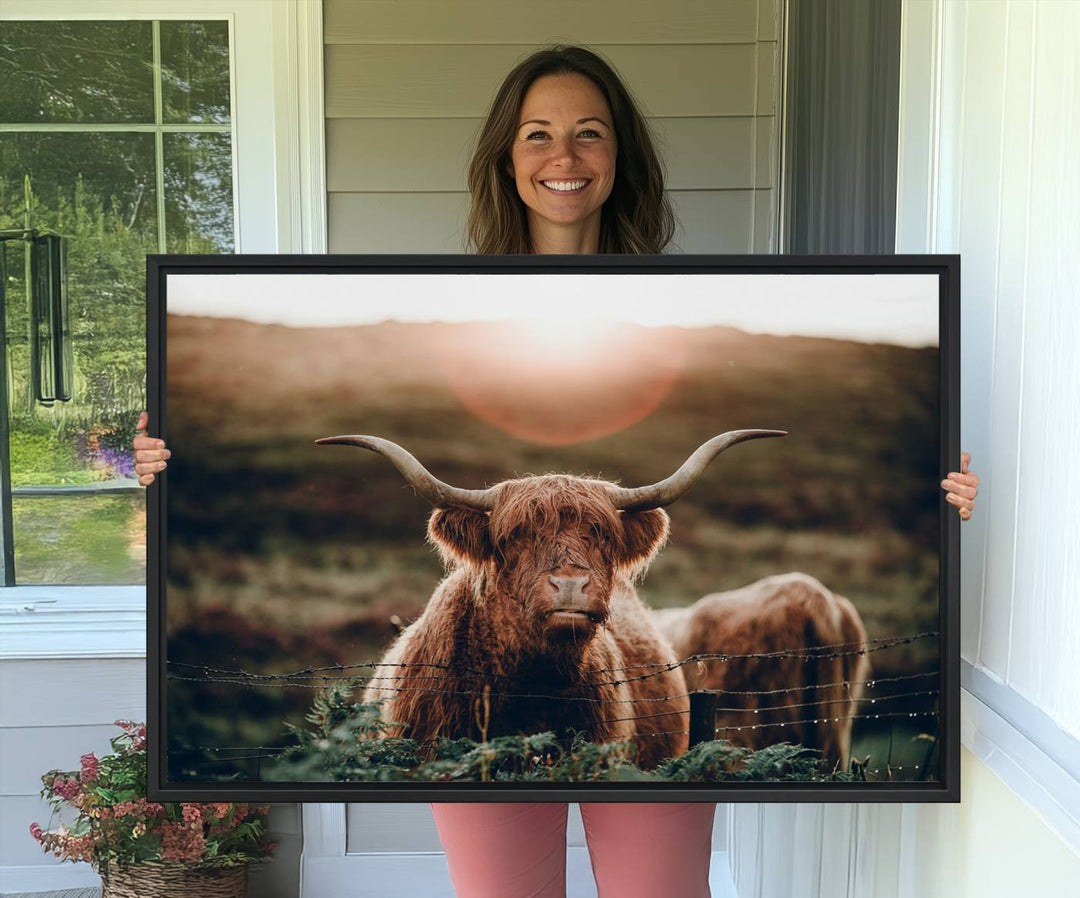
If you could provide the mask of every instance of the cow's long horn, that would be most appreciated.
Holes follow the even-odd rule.
[[[616,507],[626,511],[660,508],[669,505],[684,495],[718,454],[739,442],[757,438],[787,436],[787,431],[746,429],[728,432],[714,437],[699,447],[674,474],[664,480],[651,485],[635,488],[612,487],[612,497]]]
[[[318,439],[314,442],[319,445],[334,444],[354,445],[377,453],[389,459],[419,495],[437,508],[458,506],[487,511],[494,507],[494,489],[473,490],[454,487],[437,479],[409,452],[395,443],[378,437],[363,435],[344,435]]]

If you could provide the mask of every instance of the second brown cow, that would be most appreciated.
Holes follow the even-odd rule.
[[[718,690],[717,737],[754,749],[783,741],[820,751],[831,767],[846,769],[849,761],[852,721],[871,669],[865,652],[867,635],[860,616],[849,600],[833,593],[808,574],[793,572],[764,578],[741,588],[705,596],[690,607],[653,611],[654,621],[682,660],[699,655],[726,655],[683,665],[688,688]]]

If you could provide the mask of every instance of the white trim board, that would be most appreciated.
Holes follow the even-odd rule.
[[[141,658],[146,656],[146,587],[139,585],[103,587],[53,586],[17,586],[0,589],[0,659],[115,658]]]
[[[323,80],[323,0],[283,0],[273,4],[274,20],[275,95],[274,116],[279,155],[283,161],[278,167],[278,253],[327,253],[327,214],[325,124]]]
[[[961,686],[1015,729],[1022,733],[1049,759],[1080,784],[1080,742],[1041,709],[1018,692],[986,672],[982,668],[962,659],[961,664]],[[1076,806],[1076,815],[1080,818],[1080,806]]]
[[[961,743],[992,770],[1054,830],[1075,850],[1080,852],[1080,781],[1048,755],[1045,750],[977,696],[964,687],[961,691]]]

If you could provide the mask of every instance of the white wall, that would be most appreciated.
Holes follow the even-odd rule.
[[[29,868],[56,863],[29,835],[30,823],[36,821],[47,827],[51,808],[39,798],[40,776],[50,769],[78,770],[80,756],[91,751],[104,754],[110,750],[109,738],[121,732],[111,722],[120,719],[145,719],[145,660],[137,657],[74,657],[63,659],[0,659],[0,785],[0,867],[7,882],[19,880],[21,889],[30,884],[19,875]],[[99,881],[88,865],[66,865],[58,870],[60,881],[67,885],[94,884]]]
[[[144,647],[113,655],[81,654],[78,646],[69,646],[61,657],[31,659],[6,657],[0,660],[0,844],[0,895],[12,895],[86,888],[85,898],[99,894],[100,879],[88,864],[63,864],[45,853],[29,833],[29,824],[36,821],[48,829],[51,809],[39,796],[41,774],[51,769],[78,770],[81,755],[93,751],[100,756],[111,751],[109,740],[121,732],[112,722],[118,719],[146,720],[146,664]],[[300,815],[297,805],[272,805],[270,819],[271,836],[278,846],[272,862],[252,869],[249,880],[249,894],[261,898],[288,898],[297,894],[299,881]],[[13,653],[16,640],[10,640],[3,654]],[[84,898],[83,891],[69,897]]]
[[[1080,367],[1075,347],[1080,335],[1080,258],[1075,249],[1080,226],[1080,75],[1076,54],[1080,33],[1080,5],[1060,0],[1009,3],[998,1],[946,5],[943,113],[952,125],[940,144],[938,176],[943,187],[934,248],[963,253],[962,380],[964,443],[980,462],[986,479],[985,512],[973,520],[962,575],[972,594],[962,630],[962,653],[967,660],[1046,712],[1073,736],[1080,738],[1080,697],[1074,663],[1080,652],[1080,617],[1075,599],[1075,578],[1080,565]]]

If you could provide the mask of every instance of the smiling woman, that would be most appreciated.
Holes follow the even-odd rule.
[[[510,72],[497,92],[483,126],[467,176],[471,202],[468,225],[469,245],[481,254],[576,253],[663,253],[674,233],[674,216],[664,189],[663,170],[646,119],[625,85],[606,62],[582,47],[557,47],[532,54]]]
[[[555,74],[540,78],[528,89],[519,115],[522,120],[511,148],[511,170],[520,197],[526,207],[533,252],[580,253],[599,243],[601,211],[612,190],[615,171],[616,145],[610,109],[599,89],[587,77],[577,74]]]

